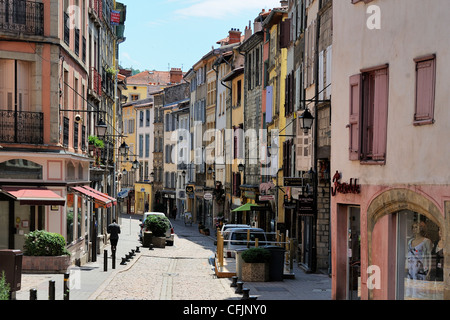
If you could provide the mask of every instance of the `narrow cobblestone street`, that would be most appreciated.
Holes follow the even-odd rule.
[[[163,249],[156,249],[141,248],[141,252],[130,262],[130,266],[119,272],[108,282],[98,290],[98,295],[92,298],[98,300],[219,300],[241,298],[230,287],[230,279],[217,279],[208,258],[214,254],[215,246],[212,238],[199,234],[196,226],[187,226],[177,221],[173,221],[176,233],[174,246],[167,246]]]

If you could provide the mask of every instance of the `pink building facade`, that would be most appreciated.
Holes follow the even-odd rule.
[[[332,186],[331,212],[332,240],[332,299],[414,300],[438,300],[450,298],[450,286],[448,257],[450,238],[450,165],[448,161],[450,150],[445,142],[450,133],[448,105],[450,98],[446,79],[450,71],[450,54],[447,41],[443,35],[447,27],[445,14],[450,8],[448,1],[439,0],[428,3],[419,0],[375,1],[335,1],[333,5],[333,57],[332,162],[331,166]]]
[[[70,0],[17,1],[5,0],[0,2],[0,128],[0,249],[23,249],[26,234],[35,230],[45,230],[64,235],[73,260],[82,260],[88,258],[91,220],[89,213],[102,207],[111,206],[111,202],[94,204],[93,198],[84,193],[74,191],[76,187],[90,186],[90,160],[88,146],[88,136],[93,133],[93,113],[86,111],[91,109],[86,100],[89,85],[88,46],[87,41],[89,0]]]

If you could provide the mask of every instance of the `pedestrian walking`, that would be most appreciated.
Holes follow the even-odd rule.
[[[118,242],[120,231],[121,233],[120,227],[116,222],[116,221],[114,218],[113,221],[108,227],[107,232],[112,235],[110,237],[111,247],[112,251],[116,251],[116,249]]]

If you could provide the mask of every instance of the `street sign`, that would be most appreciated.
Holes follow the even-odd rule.
[[[289,178],[285,177],[284,180],[284,186],[300,187],[303,186],[303,178],[293,177],[294,178]]]
[[[187,185],[186,188],[186,193],[189,194],[193,194],[194,192],[194,186],[192,185]]]
[[[207,200],[212,200],[213,196],[211,193],[205,193],[204,195],[204,199]]]

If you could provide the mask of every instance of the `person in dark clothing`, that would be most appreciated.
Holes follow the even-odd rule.
[[[120,226],[117,224],[115,218],[112,223],[108,226],[107,232],[110,234],[111,234],[110,239],[111,245],[111,249],[114,251],[116,251],[116,249],[119,237],[120,231]]]

